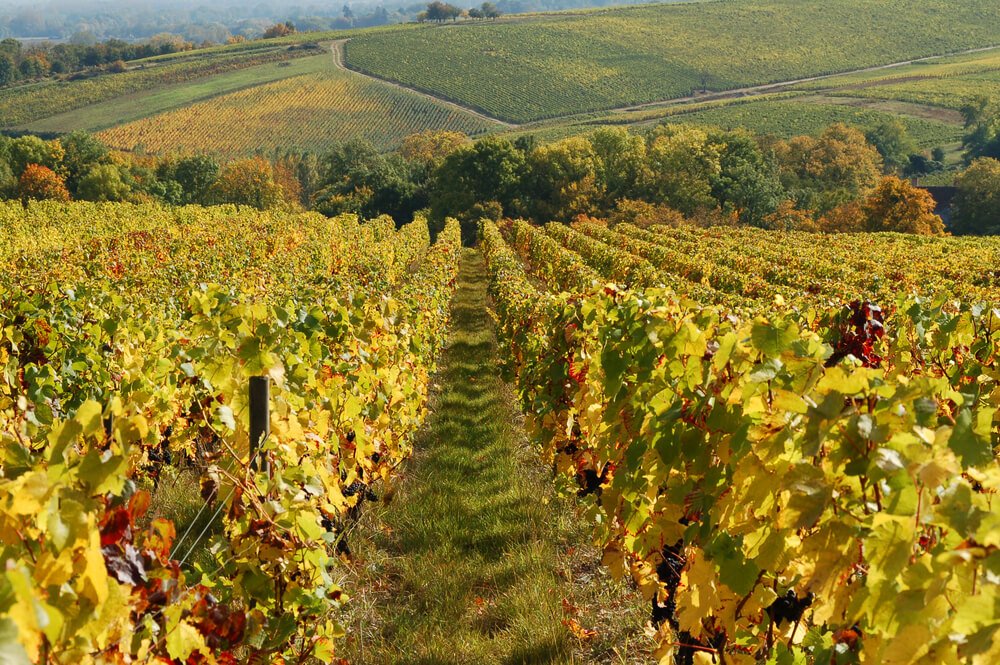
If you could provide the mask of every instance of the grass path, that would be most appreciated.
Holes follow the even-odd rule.
[[[356,615],[347,656],[350,663],[456,664],[461,663],[565,663],[590,661],[590,656],[580,658],[581,651],[600,654],[600,662],[632,662],[624,654],[641,629],[644,604],[618,585],[612,584],[598,566],[596,552],[582,559],[572,541],[579,533],[579,521],[563,502],[552,498],[552,482],[531,458],[513,395],[497,374],[494,326],[486,306],[486,273],[480,253],[466,249],[452,311],[452,338],[441,362],[430,416],[400,490],[378,517],[373,542],[358,549],[362,578],[354,582]],[[577,616],[584,621],[605,622],[596,636],[582,642],[572,634],[563,620]],[[573,603],[595,608],[605,615],[576,615]]]

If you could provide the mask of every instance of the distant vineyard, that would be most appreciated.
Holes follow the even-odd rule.
[[[137,92],[155,89],[167,85],[185,82],[268,63],[315,54],[309,50],[275,49],[262,53],[223,52],[195,59],[190,59],[114,74],[105,74],[92,78],[75,81],[51,81],[0,89],[0,127],[12,127]]]
[[[1000,656],[998,588],[992,579],[1000,534],[993,503],[1000,486],[996,447],[1000,434],[1000,323],[996,309],[998,243],[867,234],[832,236],[726,229],[713,230],[550,225],[541,230],[516,221],[498,227],[487,220],[481,227],[506,360],[546,462],[577,485],[594,514],[594,534],[604,546],[604,562],[616,575],[630,575],[650,600],[650,618],[658,631],[660,662],[793,663],[994,663]]]
[[[662,120],[672,123],[693,123],[730,128],[744,127],[760,134],[769,134],[785,138],[801,135],[814,135],[820,133],[831,124],[840,122],[866,129],[870,129],[895,116],[905,124],[910,134],[921,148],[929,148],[959,141],[962,135],[961,126],[946,123],[845,105],[817,103],[806,100],[791,99],[777,101],[764,100],[751,102],[728,104],[708,109],[669,115]]]
[[[277,148],[321,150],[336,142],[359,138],[368,139],[381,149],[396,147],[407,135],[428,129],[460,131],[471,135],[480,134],[495,126],[491,122],[409,92],[345,72],[332,71],[291,78],[233,93],[104,131],[98,135],[113,147],[130,150],[141,148],[150,152],[181,150],[216,152],[225,155],[236,155]]]
[[[594,12],[571,16],[556,16],[492,25],[469,25],[366,35],[352,39],[345,45],[348,66],[459,101],[501,118],[521,122],[684,96],[701,89],[721,90],[830,73],[998,43],[1000,38],[995,5],[991,0],[876,0],[807,0],[755,0],[744,2],[698,3]]]
[[[990,72],[980,72],[951,76],[911,80],[903,80],[899,82],[886,81],[884,84],[872,85],[837,93],[841,95],[887,100],[895,100],[941,107],[958,110],[978,97],[1000,99],[1000,70]]]

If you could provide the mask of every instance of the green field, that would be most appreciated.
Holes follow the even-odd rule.
[[[883,84],[869,86],[853,90],[838,92],[837,94],[874,99],[895,100],[959,110],[975,98],[981,96],[1000,98],[1000,71],[978,73],[944,77],[907,80],[895,82],[888,81]]]
[[[167,86],[202,80],[222,74],[272,63],[285,62],[297,57],[314,55],[317,51],[306,49],[289,49],[285,47],[272,48],[243,52],[224,51],[197,58],[185,58],[175,62],[141,65],[121,74],[106,74],[87,79],[74,81],[48,81],[0,90],[0,127],[9,128],[33,123],[45,118],[141,92],[161,90]]]
[[[463,24],[366,35],[351,39],[346,46],[347,63],[350,67],[440,95],[509,121],[522,122],[681,97],[703,88],[723,90],[851,70],[1000,43],[1000,15],[994,0],[734,0],[714,2],[632,8],[534,18],[497,24]]]
[[[893,117],[891,113],[844,105],[817,103],[805,100],[793,99],[774,101],[766,100],[737,104],[730,104],[714,108],[669,116],[664,121],[702,124],[728,128],[746,127],[759,134],[767,134],[787,138],[798,135],[816,135],[832,123],[844,123],[867,130]],[[900,115],[910,134],[916,141],[919,147],[928,149],[960,140],[962,131],[957,125]]]
[[[131,122],[156,114],[176,109],[217,96],[291,77],[330,69],[330,56],[326,53],[318,55],[248,67],[225,73],[157,87],[91,104],[75,110],[57,114],[21,125],[17,128],[35,132],[68,132],[76,130],[96,131]]]
[[[843,123],[866,130],[892,118],[900,118],[920,148],[924,149],[955,144],[961,140],[962,129],[959,121],[950,114],[917,106],[897,103],[885,103],[875,100],[782,94],[763,97],[646,109],[632,112],[620,112],[564,121],[528,125],[511,132],[512,136],[531,134],[539,141],[548,142],[589,133],[603,126],[624,126],[640,131],[662,123],[683,123],[716,126],[726,129],[745,128],[758,134],[788,138],[798,135],[817,135],[832,123]]]

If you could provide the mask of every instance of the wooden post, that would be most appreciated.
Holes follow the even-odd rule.
[[[270,379],[266,376],[255,376],[250,378],[250,446],[251,468],[263,470],[269,473],[269,466],[266,461],[258,461],[256,455],[260,447],[270,434],[269,396],[270,388]]]

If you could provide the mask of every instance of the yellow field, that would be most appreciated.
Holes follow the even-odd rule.
[[[207,151],[231,156],[275,149],[322,150],[337,142],[365,137],[381,149],[394,148],[406,135],[425,130],[454,130],[473,135],[480,134],[495,126],[488,121],[410,92],[342,71],[330,71],[302,75],[235,92],[103,131],[98,136],[114,148],[154,153],[176,151]]]

